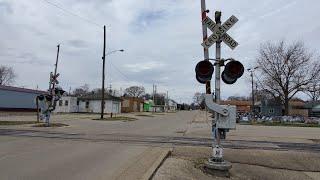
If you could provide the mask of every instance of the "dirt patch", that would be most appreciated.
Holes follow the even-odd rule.
[[[35,124],[38,122],[34,121],[0,121],[0,126],[4,126],[15,125],[20,125],[31,124]]]
[[[114,117],[110,118],[112,117],[106,118],[101,119],[99,118],[93,119],[91,120],[102,121],[133,121],[137,120],[137,118],[129,117],[121,116],[117,116],[119,117]]]
[[[61,123],[50,123],[49,126],[45,123],[41,123],[31,126],[34,127],[64,127],[69,126],[69,125]]]
[[[138,115],[134,115],[136,116],[149,117],[153,117],[155,116],[144,114],[136,114]]]

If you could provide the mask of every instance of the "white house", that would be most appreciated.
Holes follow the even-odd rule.
[[[167,107],[168,109],[166,110],[171,111],[176,111],[177,109],[177,104],[174,100],[170,99],[168,101],[168,106]]]
[[[81,97],[79,97],[63,96],[56,106],[55,112],[79,112],[96,113],[100,113],[101,111],[101,95],[97,94],[93,94]],[[115,113],[113,114],[121,113],[121,99],[107,94],[105,94],[105,102],[104,113]]]
[[[60,100],[57,103],[56,108],[54,112],[67,112],[65,113],[79,112],[78,102],[78,98],[77,97],[67,96],[62,96]]]

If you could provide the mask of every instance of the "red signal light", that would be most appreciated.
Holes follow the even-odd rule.
[[[209,61],[203,60],[205,61],[200,61],[196,66],[195,70],[196,74],[196,78],[200,83],[205,84],[207,80],[208,81],[211,80],[213,72],[214,72],[214,68],[211,62]]]
[[[225,65],[225,68],[221,76],[223,81],[227,84],[232,84],[236,82],[238,78],[239,78],[243,75],[244,71],[244,66],[238,61],[232,60],[234,61],[231,61]]]

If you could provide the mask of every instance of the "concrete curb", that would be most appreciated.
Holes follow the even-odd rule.
[[[161,153],[161,154],[153,164],[142,177],[142,180],[151,180],[157,171],[161,166],[167,158],[167,157],[171,155],[172,149],[169,149],[165,151]]]

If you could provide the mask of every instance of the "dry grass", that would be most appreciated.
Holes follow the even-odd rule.
[[[0,121],[0,126],[3,125],[1,126],[14,125],[20,125],[31,124],[35,124],[38,122],[34,121]]]

